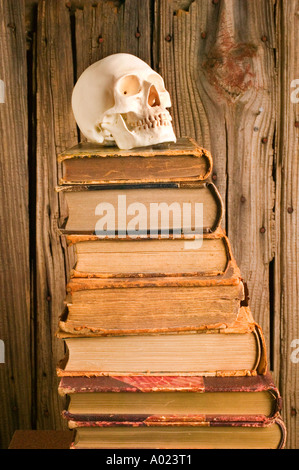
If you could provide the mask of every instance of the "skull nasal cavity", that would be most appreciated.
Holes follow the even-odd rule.
[[[149,91],[148,102],[149,106],[153,107],[158,106],[160,106],[160,102],[159,95],[154,85],[152,85]]]

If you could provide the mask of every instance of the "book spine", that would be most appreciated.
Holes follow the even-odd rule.
[[[220,427],[228,426],[233,427],[231,426],[238,427],[236,426],[242,427],[246,426],[247,427],[264,427],[276,424],[280,427],[281,436],[280,441],[276,449],[282,449],[285,447],[287,434],[285,425],[280,417],[274,420],[267,423],[262,423],[254,422],[256,423],[248,422],[241,422],[221,423],[213,423],[197,424],[200,425],[208,425],[211,427],[219,426]],[[70,447],[72,449],[77,449],[77,443],[76,438],[72,443]],[[75,422],[70,426],[75,426],[72,428],[76,431],[79,427],[75,425],[79,422]],[[92,427],[90,426],[84,426],[87,427]],[[161,426],[160,424],[157,426]],[[79,446],[82,448],[84,447]]]
[[[255,415],[229,415],[225,414],[221,415],[198,415],[194,414],[180,415],[169,415],[165,414],[161,415],[129,414],[73,414],[66,410],[64,410],[61,415],[69,422],[71,427],[89,427],[104,426],[111,422],[111,426],[125,425],[129,426],[145,424],[146,425],[168,424],[187,425],[207,423],[211,425],[228,426],[237,423],[259,423],[265,425],[265,426],[274,422],[275,416]]]
[[[216,331],[224,330],[231,327],[234,323],[224,323],[224,322],[213,324],[204,324],[200,326],[180,326],[163,328],[161,327],[154,328],[132,329],[127,328],[119,329],[107,329],[85,325],[79,326],[74,324],[70,321],[65,322],[60,320],[59,325],[60,331],[58,331],[56,336],[61,339],[72,337],[87,337],[110,336],[135,335],[148,334],[167,334],[183,332],[195,332]]]
[[[109,278],[95,278],[91,279],[79,278],[73,279],[68,283],[67,290],[71,295],[74,292],[88,290],[95,290],[112,288],[134,288],[138,287],[142,288],[159,287],[205,287],[228,286],[235,286],[239,287],[238,294],[238,298],[243,301],[244,297],[244,288],[239,271],[230,262],[230,267],[221,279],[208,277],[209,278],[194,276],[179,276],[169,277],[157,276],[133,278],[127,278],[121,277],[113,279]]]
[[[59,389],[62,395],[77,393],[125,392],[139,392],[143,393],[168,392],[199,392],[203,393],[224,392],[268,392],[272,394],[275,400],[281,407],[281,398],[279,392],[272,379],[272,375],[268,372],[264,375],[257,375],[253,377],[236,377],[232,378],[228,377],[219,378],[215,377],[204,377],[200,376],[190,377],[178,376],[170,377],[162,375],[153,377],[149,376],[134,376],[126,377],[114,375],[105,377],[91,378],[87,378],[83,376],[75,378],[61,378],[59,385]]]

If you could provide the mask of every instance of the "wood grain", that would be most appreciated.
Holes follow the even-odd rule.
[[[179,3],[165,0],[155,2],[156,44],[156,56],[155,65],[164,77],[174,103],[172,110],[177,136],[188,135],[196,139],[199,144],[211,151],[214,161],[214,178],[226,205],[226,220],[224,224],[231,241],[234,254],[240,266],[242,274],[249,286],[250,302],[254,317],[262,325],[269,345],[269,263],[272,257],[274,190],[272,174],[273,156],[272,144],[275,119],[275,85],[273,48],[274,44],[273,6],[271,1],[261,2],[254,0],[250,2],[234,1],[208,2],[204,0],[189,1],[189,8],[179,9]],[[263,34],[267,36],[267,45],[260,39]],[[262,143],[262,138],[267,138],[267,143]]]
[[[70,99],[73,83],[88,65],[111,53],[128,51],[151,64],[163,77],[172,99],[171,111],[177,136],[193,137],[214,156],[214,180],[225,202],[226,210],[225,226],[244,279],[248,281],[251,306],[254,318],[263,326],[276,382],[280,386],[284,401],[284,416],[288,430],[287,447],[298,448],[298,366],[290,360],[292,340],[298,338],[298,129],[299,107],[290,101],[291,81],[299,78],[299,68],[296,48],[298,43],[298,1],[220,0],[76,0],[69,2],[50,0],[17,0],[10,2],[0,1],[0,78],[6,85],[6,103],[0,103],[1,155],[1,220],[4,230],[0,241],[2,265],[0,339],[5,339],[7,364],[0,364],[1,420],[1,447],[6,446],[14,429],[33,427],[49,429],[62,427],[60,415],[62,404],[57,397],[56,362],[62,353],[62,345],[53,338],[65,293],[65,285],[72,264],[56,231],[57,222],[65,216],[64,200],[53,191],[62,172],[56,161],[57,154],[78,142],[77,129],[71,113]],[[30,330],[30,301],[29,242],[33,245],[37,240],[31,274],[33,296],[31,306],[32,321]],[[29,104],[38,107],[28,139],[27,87]],[[32,62],[26,71],[26,39],[31,48]],[[27,149],[29,144],[31,189],[28,193]],[[28,194],[31,206],[37,204],[28,220]],[[18,285],[18,296],[12,288]]]
[[[80,2],[80,7],[75,11],[76,31],[76,51],[77,79],[87,67],[96,61],[113,53],[126,52],[137,56],[148,63],[151,61],[151,24],[150,20],[151,10],[151,0],[145,0],[140,1],[130,0],[116,2],[104,1],[92,2],[88,0],[84,0]]]
[[[132,54],[139,57],[147,63],[151,63],[151,0],[142,0],[142,2],[134,0],[119,1],[119,2],[104,1],[92,2],[88,0],[83,0],[75,11],[74,15],[75,19],[75,52],[76,68],[75,72],[77,79],[88,66],[97,61],[111,54],[123,52]],[[80,140],[85,142],[85,138],[81,133]]]
[[[278,134],[277,145],[277,173],[276,204],[279,204],[280,211],[277,215],[277,231],[279,238],[277,245],[275,268],[275,307],[278,314],[280,310],[280,315],[276,317],[275,328],[275,354],[274,361],[277,383],[279,384],[284,401],[283,414],[287,427],[288,437],[287,444],[289,448],[298,449],[299,445],[299,365],[291,360],[291,355],[295,350],[292,341],[299,338],[299,309],[298,305],[299,291],[299,240],[298,236],[299,224],[298,214],[299,206],[299,148],[298,144],[299,130],[295,123],[299,121],[299,103],[292,102],[291,95],[295,90],[292,86],[292,81],[299,78],[299,61],[298,54],[299,32],[299,1],[286,2],[280,1],[278,10],[277,27],[279,46],[279,86],[278,90],[279,102],[279,119],[277,125]],[[295,359],[299,356],[295,354]]]
[[[29,239],[28,182],[27,85],[26,47],[25,34],[25,4],[23,0],[16,0],[14,3],[0,0],[0,77],[5,85],[5,96],[0,105],[0,153],[1,157],[0,188],[1,201],[0,218],[1,223],[0,254],[1,277],[0,288],[1,307],[0,326],[0,337],[5,346],[5,363],[0,365],[0,394],[1,398],[0,417],[0,447],[7,448],[15,428],[31,429],[31,378],[30,291]]]
[[[36,408],[37,420],[36,425],[38,429],[53,429],[62,427],[60,412],[63,406],[56,393],[58,384],[55,368],[56,364],[63,354],[63,344],[55,338],[59,315],[63,310],[65,294],[65,283],[69,272],[69,268],[57,229],[57,221],[60,216],[58,196],[55,190],[59,175],[57,164],[57,154],[66,148],[77,143],[77,134],[75,122],[71,112],[70,102],[73,83],[73,70],[69,11],[63,2],[52,0],[39,2],[37,24],[37,136],[36,149],[37,153],[36,222],[36,348]]]
[[[128,2],[120,9],[109,2],[101,2],[95,7],[88,2],[76,11],[76,36],[72,38],[72,25],[71,21],[73,10],[58,0],[41,0],[38,5],[37,32],[37,161],[36,244],[36,346],[37,428],[44,429],[58,428],[64,425],[60,413],[64,405],[57,395],[57,381],[55,367],[63,352],[63,344],[54,337],[58,322],[58,318],[63,309],[66,292],[65,287],[73,263],[69,260],[62,238],[58,235],[57,226],[58,220],[65,217],[65,207],[63,198],[59,198],[54,190],[61,175],[61,168],[57,164],[57,155],[78,143],[77,128],[71,111],[71,95],[75,76],[95,60],[101,58],[100,43],[98,37],[102,27],[107,28],[106,49],[103,56],[118,51],[120,46],[124,41],[123,32],[128,32],[134,26],[132,12],[139,22],[145,21],[147,9],[141,8],[138,16],[133,2]],[[138,38],[133,35],[128,42],[135,55],[139,49],[144,52],[146,43],[149,55],[149,46],[145,38],[141,41],[142,47],[138,44]],[[83,21],[84,35],[80,31],[80,20]],[[98,46],[93,47],[96,39]],[[117,36],[118,31],[118,42],[114,41]],[[124,27],[130,23],[130,28]],[[119,22],[124,22],[123,27]]]

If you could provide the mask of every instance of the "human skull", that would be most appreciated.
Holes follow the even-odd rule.
[[[171,105],[170,95],[165,88],[163,78],[140,59],[130,54],[118,53],[109,56],[89,66],[81,75],[74,88],[72,98],[72,106],[74,115],[79,128],[88,141],[100,143],[104,145],[112,145],[116,143],[119,148],[124,149],[153,145],[164,142],[177,142],[171,123],[172,119],[170,114],[167,110]]]

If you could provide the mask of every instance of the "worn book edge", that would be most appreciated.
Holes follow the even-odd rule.
[[[257,345],[257,354],[255,366],[252,370],[223,370],[196,372],[182,372],[178,373],[168,372],[163,372],[162,376],[188,376],[192,377],[197,376],[213,376],[226,377],[253,376],[259,374],[264,375],[267,371],[267,357],[265,339],[261,328],[253,319],[249,307],[241,307],[243,317],[240,321],[236,321],[233,326],[221,329],[221,328],[215,330],[201,329],[184,331],[166,332],[146,332],[137,334],[141,336],[142,334],[151,335],[164,335],[176,333],[177,334],[209,334],[213,333],[220,334],[247,334],[254,333]],[[112,376],[161,376],[161,372],[153,372],[149,371],[137,373],[124,372],[94,371],[66,371],[65,368],[68,361],[68,351],[65,356],[57,366],[57,373],[58,377],[89,377]],[[55,333],[58,338],[63,339],[78,337],[77,335],[59,330]],[[81,337],[92,337],[89,333]],[[136,330],[129,333],[136,336]],[[116,336],[115,333],[110,336]],[[94,335],[98,337],[103,335]]]
[[[214,233],[201,235],[182,234],[178,237],[171,234],[167,238],[171,240],[178,240],[193,241],[199,239],[208,239],[210,240],[221,239],[224,243],[227,260],[225,269],[222,271],[215,271],[197,272],[195,268],[193,273],[170,273],[164,272],[152,274],[150,273],[100,273],[96,273],[91,271],[87,272],[80,271],[76,269],[77,261],[75,262],[74,267],[70,272],[70,278],[101,278],[134,277],[138,278],[149,277],[175,277],[188,276],[192,277],[196,276],[205,277],[212,277],[216,278],[225,277],[228,271],[237,273],[238,278],[242,276],[234,258],[229,240],[224,231],[219,227]],[[88,235],[71,234],[60,236],[65,237],[67,246],[71,247],[83,242],[98,241],[100,244],[102,240],[95,235]],[[117,244],[124,241],[132,243],[139,240],[150,240],[149,235],[131,238],[127,235],[126,237],[115,237],[116,249],[117,251]],[[161,234],[156,239],[166,240]]]
[[[246,394],[248,392],[254,393],[267,392],[274,397],[273,407],[269,415],[260,414],[241,416],[232,413],[219,416],[215,414],[209,414],[210,418],[206,418],[207,415],[203,415],[205,420],[212,421],[220,420],[223,421],[239,421],[245,419],[249,421],[265,421],[276,418],[282,409],[282,401],[279,390],[274,383],[271,375],[268,371],[265,375],[258,375],[251,377],[169,377],[162,376],[148,377],[135,376],[131,377],[112,376],[110,377],[63,377],[60,381],[58,389],[59,396],[63,396],[84,393],[94,393],[98,394],[105,393],[151,393],[153,394],[161,392],[176,393],[214,393],[212,392],[230,393],[234,392]],[[153,419],[153,415],[139,414],[110,414],[74,413],[64,410],[63,413],[65,419],[79,421],[139,421]],[[169,420],[169,415],[162,415],[159,419]]]
[[[134,185],[130,184],[124,185],[118,184],[114,186],[112,185],[89,185],[91,184],[73,185],[57,186],[55,189],[57,193],[102,191],[131,189],[138,190],[145,189],[162,188],[189,189],[202,189],[206,188],[211,193],[217,207],[215,218],[212,226],[204,226],[202,229],[203,234],[215,233],[219,229],[224,213],[224,204],[221,196],[217,188],[213,182],[208,179],[204,182],[180,183],[161,185],[163,184],[144,184]],[[68,215],[67,213],[61,216],[58,228],[60,234],[68,234],[81,235],[81,234],[92,235],[96,234],[94,230],[70,230],[66,228],[67,226]],[[146,238],[150,237],[150,231],[149,231],[140,237],[142,238]],[[159,230],[157,235],[163,237],[163,229],[161,234],[161,230]],[[172,231],[168,230],[167,237],[172,235]],[[116,229],[115,237],[117,237],[117,231]]]
[[[248,308],[243,303],[247,302],[240,299],[240,305],[236,318],[234,322],[224,322],[224,321],[213,323],[199,323],[195,326],[191,326],[187,324],[182,324],[182,326],[155,327],[147,328],[105,328],[94,326],[83,320],[81,325],[68,319],[70,302],[66,302],[66,306],[59,320],[58,331],[56,332],[56,336],[63,339],[69,337],[77,337],[114,336],[148,334],[165,334],[191,332],[203,333],[208,332],[213,333],[217,332],[226,333],[243,333],[253,331],[256,327]]]
[[[71,159],[96,158],[102,159],[103,158],[107,159],[111,158],[115,159],[132,157],[137,158],[147,158],[147,159],[164,156],[169,158],[184,157],[184,156],[204,159],[206,163],[206,168],[204,173],[195,174],[190,176],[158,176],[147,176],[146,171],[140,177],[130,178],[119,178],[107,177],[100,179],[91,180],[91,177],[86,180],[78,181],[68,180],[66,176],[62,176],[59,181],[59,185],[66,185],[70,184],[79,185],[86,183],[93,184],[109,184],[113,185],[122,182],[122,184],[133,184],[145,182],[159,183],[169,182],[192,181],[202,181],[206,179],[211,175],[213,164],[213,160],[209,151],[201,147],[191,138],[181,138],[175,143],[165,143],[150,147],[135,148],[128,150],[122,150],[117,147],[102,146],[98,144],[87,142],[83,142],[65,151],[58,155],[58,162],[62,163]]]
[[[154,146],[135,148],[127,150],[121,149],[116,146],[101,146],[100,144],[88,142],[82,142],[72,147],[65,150],[58,155],[58,161],[60,162],[64,160],[76,157],[116,157],[114,158],[130,156],[151,157],[158,155],[193,155],[199,157],[203,155],[208,155],[208,158],[212,159],[210,152],[206,149],[199,146],[195,140],[189,137],[180,137],[176,143],[168,143],[158,144]]]
[[[150,416],[133,414],[123,415],[76,415],[64,410],[62,413],[63,418],[66,419],[69,429],[73,429],[81,427],[128,427],[132,426],[136,427],[153,426],[220,426],[231,425],[240,426],[249,424],[253,426],[263,427],[272,425],[278,416],[267,417],[263,415],[215,415],[211,414],[207,415],[202,414],[176,415],[152,415]]]
[[[108,377],[63,377],[60,381],[58,389],[59,394],[62,396],[80,393],[103,393],[107,392],[122,393],[188,392],[197,392],[201,393],[220,392],[259,392],[270,391],[277,398],[280,410],[281,408],[281,399],[278,388],[273,381],[272,374],[268,371],[263,375],[258,375],[246,377],[207,377],[197,376],[193,377],[175,376],[171,377],[162,375],[158,376],[132,376],[128,377],[112,375]]]
[[[234,260],[230,260],[228,264],[228,268],[222,276],[206,276],[195,273],[192,277],[189,273],[185,275],[171,276],[160,275],[145,276],[139,275],[135,277],[125,277],[121,272],[119,277],[91,278],[80,277],[72,278],[67,285],[67,292],[72,293],[77,291],[120,288],[153,287],[182,287],[205,287],[228,286],[240,286],[240,294],[238,298],[244,300],[244,288],[239,268]]]
[[[140,427],[148,426],[163,427],[171,426],[172,427],[180,427],[184,426],[195,427],[203,426],[214,427],[243,427],[262,428],[269,427],[274,425],[278,425],[281,433],[281,437],[277,449],[284,449],[286,442],[286,427],[280,415],[274,419],[267,422],[237,421],[232,422],[230,421],[204,421],[200,419],[195,422],[187,422],[189,421],[181,422],[163,422],[148,424],[146,425],[142,423]],[[75,430],[82,426],[78,426],[79,422],[70,422],[70,428],[75,429]],[[71,450],[76,448],[76,441],[75,439],[71,446]],[[136,426],[136,423],[129,423],[125,426],[129,427]],[[95,427],[104,427],[103,424],[98,423]],[[89,423],[85,423],[88,425],[85,427],[92,427]],[[104,426],[109,427],[109,423]],[[121,426],[118,424],[114,426]]]

